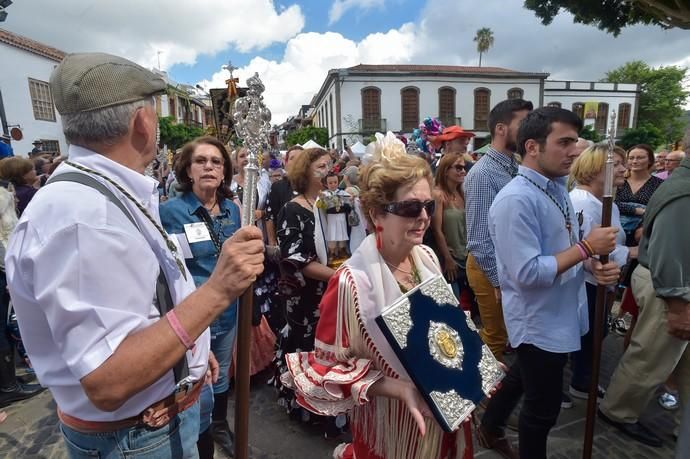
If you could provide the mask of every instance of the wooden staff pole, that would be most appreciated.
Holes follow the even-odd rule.
[[[263,145],[267,141],[270,128],[270,111],[263,105],[261,94],[265,89],[257,74],[247,80],[248,87],[247,96],[236,99],[233,116],[237,136],[244,140],[244,145],[248,151],[248,163],[245,169],[245,185],[243,190],[242,211],[242,226],[253,225],[256,206],[258,175],[260,164],[259,153]],[[238,323],[236,356],[235,387],[235,459],[249,459],[249,418],[251,338],[254,288],[253,283],[241,296],[238,314]]]
[[[597,284],[594,324],[592,332],[592,368],[587,405],[585,433],[582,459],[591,459],[598,397],[598,390],[604,326],[607,306],[607,298],[608,286]],[[615,146],[616,124],[616,115],[614,111],[611,115],[611,123],[609,128],[608,145],[608,153],[605,168],[605,179],[604,194],[602,198],[602,227],[610,227],[613,201],[613,150]],[[598,258],[603,265],[609,262],[609,255],[602,255]]]

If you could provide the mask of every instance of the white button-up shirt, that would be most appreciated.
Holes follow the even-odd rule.
[[[137,230],[119,208],[98,191],[79,183],[57,182],[40,189],[23,214],[10,240],[6,257],[7,280],[23,339],[39,381],[50,389],[60,409],[70,415],[90,421],[114,421],[137,415],[147,407],[171,394],[176,386],[172,370],[150,386],[134,396],[115,412],[103,412],[90,403],[79,381],[104,363],[127,336],[160,320],[160,315],[155,303],[155,288],[160,266],[165,270],[174,304],[178,304],[196,289],[189,271],[184,280],[162,236],[135,204],[104,180],[96,176],[122,201],[141,229]],[[68,156],[71,161],[104,174],[127,190],[160,224],[158,194],[156,181],[92,151],[71,145]],[[197,340],[195,350],[187,352],[191,382],[201,379],[206,371],[210,342],[208,328]],[[63,163],[54,174],[77,170]],[[130,364],[138,365],[135,357]]]

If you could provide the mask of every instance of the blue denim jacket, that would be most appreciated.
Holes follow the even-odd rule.
[[[192,191],[179,194],[176,198],[171,199],[161,204],[160,209],[160,216],[163,227],[170,234],[185,234],[184,225],[203,221],[194,212],[203,205]],[[197,287],[206,282],[215,267],[217,260],[216,248],[211,240],[189,243],[193,258],[184,260],[191,274]],[[214,230],[222,243],[234,234],[240,227],[240,216],[239,209],[236,204],[226,199],[219,203],[221,210],[219,215],[213,216]],[[237,301],[234,301],[211,325],[211,335],[228,332],[236,325]]]

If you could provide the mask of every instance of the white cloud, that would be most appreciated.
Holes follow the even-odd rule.
[[[279,62],[258,57],[251,60],[249,64],[235,71],[234,75],[240,79],[240,84],[244,85],[248,77],[258,72],[266,88],[264,99],[273,114],[272,123],[279,124],[296,114],[301,105],[310,103],[314,95],[318,91],[330,69],[350,67],[361,63],[378,64],[408,63],[415,50],[415,27],[411,24],[405,24],[401,28],[382,33],[371,34],[358,43],[333,32],[319,33],[302,33],[288,41],[283,58]],[[228,77],[228,73],[220,69],[209,78],[198,83],[206,89],[225,87],[225,81]]]
[[[272,0],[169,0],[165,2],[122,0],[115,2],[85,2],[78,0],[33,0],[14,3],[9,11],[8,21],[2,25],[13,32],[25,35],[68,52],[101,51],[122,55],[148,67],[157,66],[158,51],[162,51],[160,58],[162,68],[166,69],[175,64],[194,64],[200,54],[214,54],[232,47],[241,52],[248,52],[264,48],[274,43],[282,43],[299,33],[304,26],[305,18],[299,5],[276,8]]]
[[[368,10],[374,8],[380,8],[384,6],[385,0],[334,0],[334,1],[329,11],[329,26],[339,21],[344,14],[349,10],[358,8],[364,10]]]

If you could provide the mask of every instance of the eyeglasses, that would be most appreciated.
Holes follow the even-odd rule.
[[[434,200],[421,201],[417,200],[407,200],[405,201],[393,202],[383,206],[383,211],[405,218],[418,218],[421,214],[422,210],[426,210],[427,216],[431,217],[435,211],[436,203]]]
[[[680,159],[667,159],[664,161],[669,162],[679,162],[682,160]]]
[[[221,158],[213,157],[208,159],[204,157],[197,157],[193,159],[193,163],[198,166],[203,168],[206,164],[206,163],[210,161],[213,168],[220,168],[224,166],[224,162]]]
[[[453,168],[458,172],[463,172],[461,171],[467,172],[468,170],[468,169],[467,165],[454,165]]]

